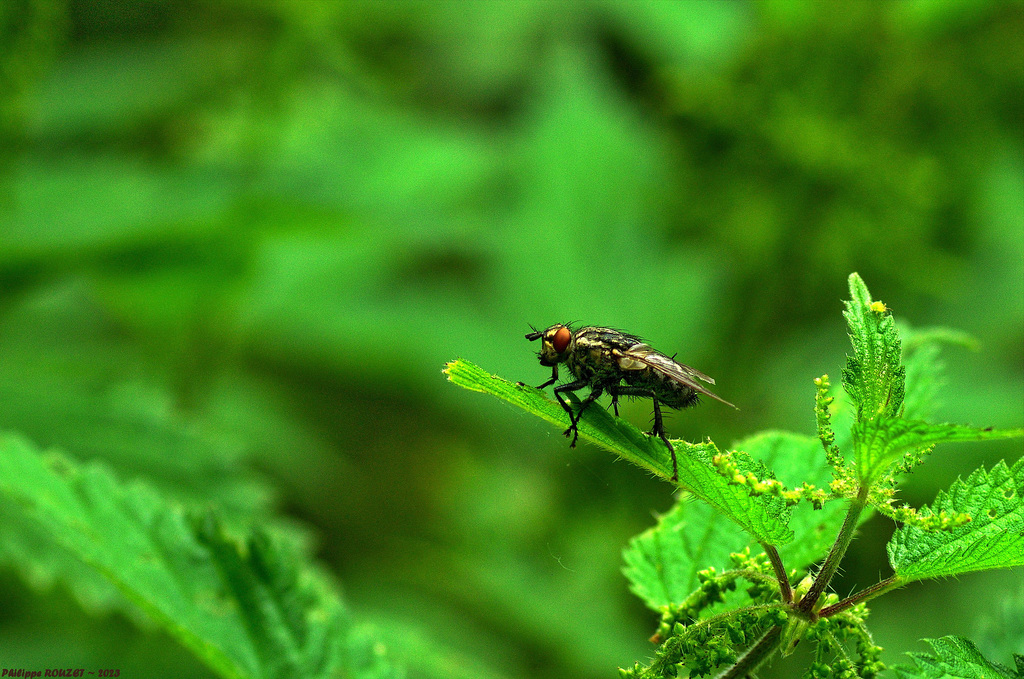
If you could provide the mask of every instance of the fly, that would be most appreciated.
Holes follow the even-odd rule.
[[[542,340],[539,356],[541,365],[553,368],[551,378],[537,387],[541,390],[559,380],[558,365],[565,363],[574,380],[557,386],[553,390],[557,401],[569,415],[570,425],[563,435],[571,438],[570,447],[574,447],[578,438],[578,423],[584,410],[606,391],[611,395],[614,412],[617,417],[619,396],[653,398],[654,426],[650,434],[660,437],[670,449],[673,466],[673,481],[679,480],[675,451],[664,430],[660,405],[678,409],[697,405],[701,393],[732,407],[737,407],[702,386],[700,382],[715,384],[714,380],[701,372],[653,349],[638,337],[610,328],[588,326],[575,330],[564,324],[555,324],[542,331],[535,330],[525,336],[529,341]],[[576,413],[562,395],[584,388],[589,386],[591,391],[581,402]]]

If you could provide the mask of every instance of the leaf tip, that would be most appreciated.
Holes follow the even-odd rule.
[[[452,379],[452,369],[456,367],[460,363],[462,359],[456,358],[455,360],[449,361],[445,363],[442,369],[442,375],[443,373],[450,382]]]

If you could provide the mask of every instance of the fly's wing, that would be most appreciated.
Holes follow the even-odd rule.
[[[673,359],[653,349],[645,344],[641,343],[633,346],[624,351],[617,351],[618,363],[620,368],[624,370],[638,370],[649,368],[664,376],[676,381],[693,390],[735,408],[736,406],[718,396],[701,385],[698,380],[711,384],[715,383],[714,379],[691,367],[677,362]]]

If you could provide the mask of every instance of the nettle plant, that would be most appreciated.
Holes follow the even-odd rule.
[[[889,308],[872,298],[858,274],[849,277],[850,298],[844,313],[853,347],[842,373],[843,391],[834,390],[827,375],[814,379],[817,437],[781,431],[759,432],[723,452],[714,443],[675,441],[680,501],[654,527],[634,538],[624,551],[625,573],[635,594],[662,617],[651,640],[658,645],[650,662],[619,670],[622,679],[717,675],[723,679],[751,676],[774,654],[789,655],[799,643],[812,646],[815,656],[802,676],[814,679],[876,677],[886,669],[867,626],[867,601],[915,581],[1024,565],[1024,460],[977,469],[939,493],[932,504],[917,510],[896,502],[900,480],[923,460],[938,442],[1021,437],[1024,429],[999,430],[928,421],[941,383],[938,354],[941,343],[966,341],[965,335],[944,329],[899,332]],[[886,548],[893,575],[843,599],[828,590],[859,524],[876,511],[894,520],[898,526]],[[673,474],[667,444],[599,408],[590,408],[578,423],[579,435],[668,480]],[[988,660],[966,638],[948,637],[931,641],[933,654],[911,654],[912,664],[894,668],[897,677],[1024,677],[1024,656],[1014,655],[1015,670]],[[564,428],[568,420],[564,409],[539,390],[496,377],[461,359],[446,365],[449,380],[468,389],[491,393]]]

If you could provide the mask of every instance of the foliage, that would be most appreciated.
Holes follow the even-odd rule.
[[[230,535],[215,512],[187,512],[142,484],[121,484],[101,465],[80,466],[64,457],[45,457],[25,441],[9,437],[0,440],[0,491],[8,511],[19,514],[41,530],[49,547],[64,550],[70,558],[62,563],[83,563],[89,576],[100,575],[119,595],[142,611],[222,676],[236,679],[289,676],[382,679],[402,676],[390,666],[377,641],[355,626],[331,585],[295,544],[269,530],[253,529],[242,539]],[[72,568],[61,574],[71,587],[77,587],[80,570]],[[39,554],[22,554],[29,562],[43,559]]]
[[[942,531],[926,531],[910,522],[898,529],[887,547],[891,565],[901,579],[906,582],[924,578],[940,577],[989,568],[1024,566],[1024,542],[1020,538],[1020,527],[1024,521],[1024,504],[1021,499],[1024,488],[1024,459],[1019,459],[1010,470],[1003,461],[987,472],[982,468],[975,471],[965,480],[958,479],[947,491],[940,491],[935,502],[923,515],[965,513],[971,517],[970,523]]]
[[[631,0],[465,2],[461,1],[8,0],[0,3],[0,428],[86,467],[98,463],[126,484],[141,483],[188,511],[214,511],[232,535],[247,536],[254,525],[287,535],[343,584],[346,603],[417,679],[585,679],[646,656],[651,612],[631,593],[617,566],[620,547],[672,507],[674,488],[586,444],[566,455],[557,432],[494,399],[472,398],[438,380],[438,366],[459,355],[513,380],[542,380],[522,337],[528,325],[574,319],[633,330],[713,376],[739,412],[711,407],[667,415],[667,431],[692,442],[714,439],[723,471],[736,448],[774,472],[780,487],[738,458],[746,488],[770,494],[751,506],[785,506],[791,532],[818,536],[814,545],[795,539],[778,549],[790,570],[827,551],[842,520],[842,502],[812,503],[836,478],[820,457],[807,409],[807,375],[831,374],[839,387],[843,333],[833,331],[844,273],[858,270],[923,329],[899,328],[907,367],[904,419],[1016,425],[1024,398],[1023,81],[1020,70],[1024,6],[1010,1],[822,3]],[[27,667],[120,665],[124,677],[214,676],[93,569],[70,556],[14,506],[0,505],[0,660]],[[940,447],[893,495],[878,487],[873,504],[900,520],[963,474],[1018,456],[1015,440]],[[867,509],[856,547],[879,557],[845,562],[836,589],[844,591],[884,570],[885,520]],[[934,324],[969,328],[982,352],[944,352],[951,387],[927,378],[937,341],[914,342]],[[944,603],[968,633],[988,616],[968,589],[944,580]],[[851,400],[840,387],[827,394],[836,447],[850,458]],[[870,619],[879,644],[906,647],[901,621],[879,608]],[[908,588],[900,615],[927,617],[934,589]],[[735,441],[769,426],[800,432],[748,444]],[[772,451],[800,456],[807,474],[789,475]],[[623,418],[643,428],[650,410],[623,402]],[[998,572],[971,577],[994,590]],[[735,550],[753,542],[739,527]],[[782,665],[762,673],[791,679]]]
[[[914,665],[902,665],[894,668],[896,674],[899,679],[1017,679],[1024,676],[1024,656],[1017,654],[1014,658],[1016,666],[1015,670],[987,660],[970,640],[957,637],[948,636],[940,639],[928,639],[924,640],[933,648],[933,653],[909,653]]]
[[[708,506],[695,510],[685,498],[652,529],[633,540],[624,555],[633,591],[663,618],[652,640],[660,644],[652,662],[621,671],[622,678],[651,679],[674,676],[685,666],[691,676],[707,676],[718,667],[729,666],[721,677],[742,677],[779,650],[786,656],[803,638],[815,641],[816,656],[805,677],[875,677],[885,667],[866,627],[866,601],[915,580],[1024,565],[1024,459],[977,470],[939,494],[932,506],[916,511],[890,506],[901,477],[920,464],[936,442],[1023,437],[1024,429],[1000,430],[904,419],[906,376],[899,333],[888,307],[872,299],[859,274],[850,275],[846,318],[853,347],[842,379],[856,412],[847,441],[853,457],[848,464],[832,430],[828,376],[815,381],[818,436],[834,478],[827,493],[815,490],[821,476],[811,476],[799,491],[790,491],[770,474],[758,454],[773,450],[772,461],[783,467],[801,462],[809,441],[796,435],[777,432],[755,436],[722,455],[710,441],[701,444],[675,443],[680,464],[679,487]],[[903,522],[887,548],[894,575],[841,601],[826,591],[852,539],[859,518],[869,505]],[[589,409],[580,422],[580,435],[669,480],[670,469],[660,448],[632,426],[600,410]],[[454,384],[500,397],[563,427],[569,423],[565,413],[537,389],[507,382],[461,360],[447,364],[445,372]],[[816,509],[845,502],[845,517],[830,549],[806,523],[791,525],[791,505],[807,500]],[[935,352],[925,351],[912,374],[923,380],[936,380]],[[947,653],[952,641],[935,647],[944,662],[952,657],[962,663],[975,663],[970,653]],[[779,550],[792,542],[803,546],[787,571]],[[931,388],[914,384],[915,410],[924,411]],[[746,532],[748,543],[729,528],[728,520]],[[752,557],[750,544],[763,546],[764,553]],[[744,592],[736,592],[739,579],[749,583]],[[823,523],[835,529],[835,513]],[[816,570],[807,567],[826,556]]]

